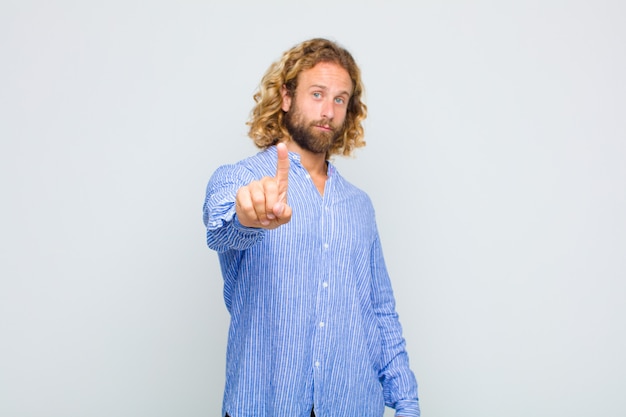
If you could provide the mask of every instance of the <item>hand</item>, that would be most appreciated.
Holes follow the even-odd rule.
[[[278,157],[275,177],[264,177],[260,180],[252,182],[238,190],[236,198],[236,213],[239,221],[243,226],[268,229],[274,229],[290,221],[292,212],[291,208],[287,204],[288,176],[290,165],[287,148],[284,143],[279,143],[276,148]]]

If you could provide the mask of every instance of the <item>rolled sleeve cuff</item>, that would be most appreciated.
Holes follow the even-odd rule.
[[[241,224],[235,214],[234,203],[230,209],[224,211],[218,216],[208,218],[207,227],[207,242],[210,247],[218,251],[222,251],[230,249],[241,250],[247,249],[262,239],[266,233],[265,229],[248,227]]]
[[[419,404],[417,400],[407,400],[403,401],[399,401],[396,405],[396,409],[395,416],[398,417],[420,417],[420,411]]]

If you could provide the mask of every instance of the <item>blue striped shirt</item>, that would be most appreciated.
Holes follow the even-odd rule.
[[[277,155],[274,146],[236,164],[219,167],[209,181],[204,208],[208,247],[218,252],[224,283],[224,300],[231,317],[228,339],[226,381],[222,412],[234,417],[309,417],[313,405],[317,417],[382,417],[385,404],[396,409],[396,416],[419,416],[416,380],[410,368],[390,282],[384,262],[371,201],[365,193],[343,179],[330,162],[323,197],[318,191],[296,153],[290,153],[288,202],[294,212],[290,222],[274,230],[248,228],[239,223],[235,214],[234,201],[238,189],[254,180],[275,175]]]

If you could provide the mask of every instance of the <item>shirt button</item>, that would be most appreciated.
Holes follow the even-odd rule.
[[[319,323],[319,326],[320,328],[325,326],[325,324],[323,321]]]
[[[312,177],[308,174],[307,174],[304,176],[308,179],[309,179]]]
[[[325,280],[322,285],[325,289],[326,288],[328,287],[328,284]]]
[[[315,363],[315,367],[319,368],[321,364],[319,363],[321,362],[317,361]]]
[[[324,243],[323,247],[325,248],[323,249],[328,249],[329,246],[328,243]]]

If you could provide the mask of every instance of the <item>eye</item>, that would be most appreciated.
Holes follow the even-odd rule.
[[[344,104],[345,102],[344,98],[340,97],[336,97],[338,98],[335,98],[335,102],[338,104]]]
[[[319,92],[315,92],[311,95],[313,95],[313,97],[317,99],[317,98],[321,98],[322,96],[323,95]]]

